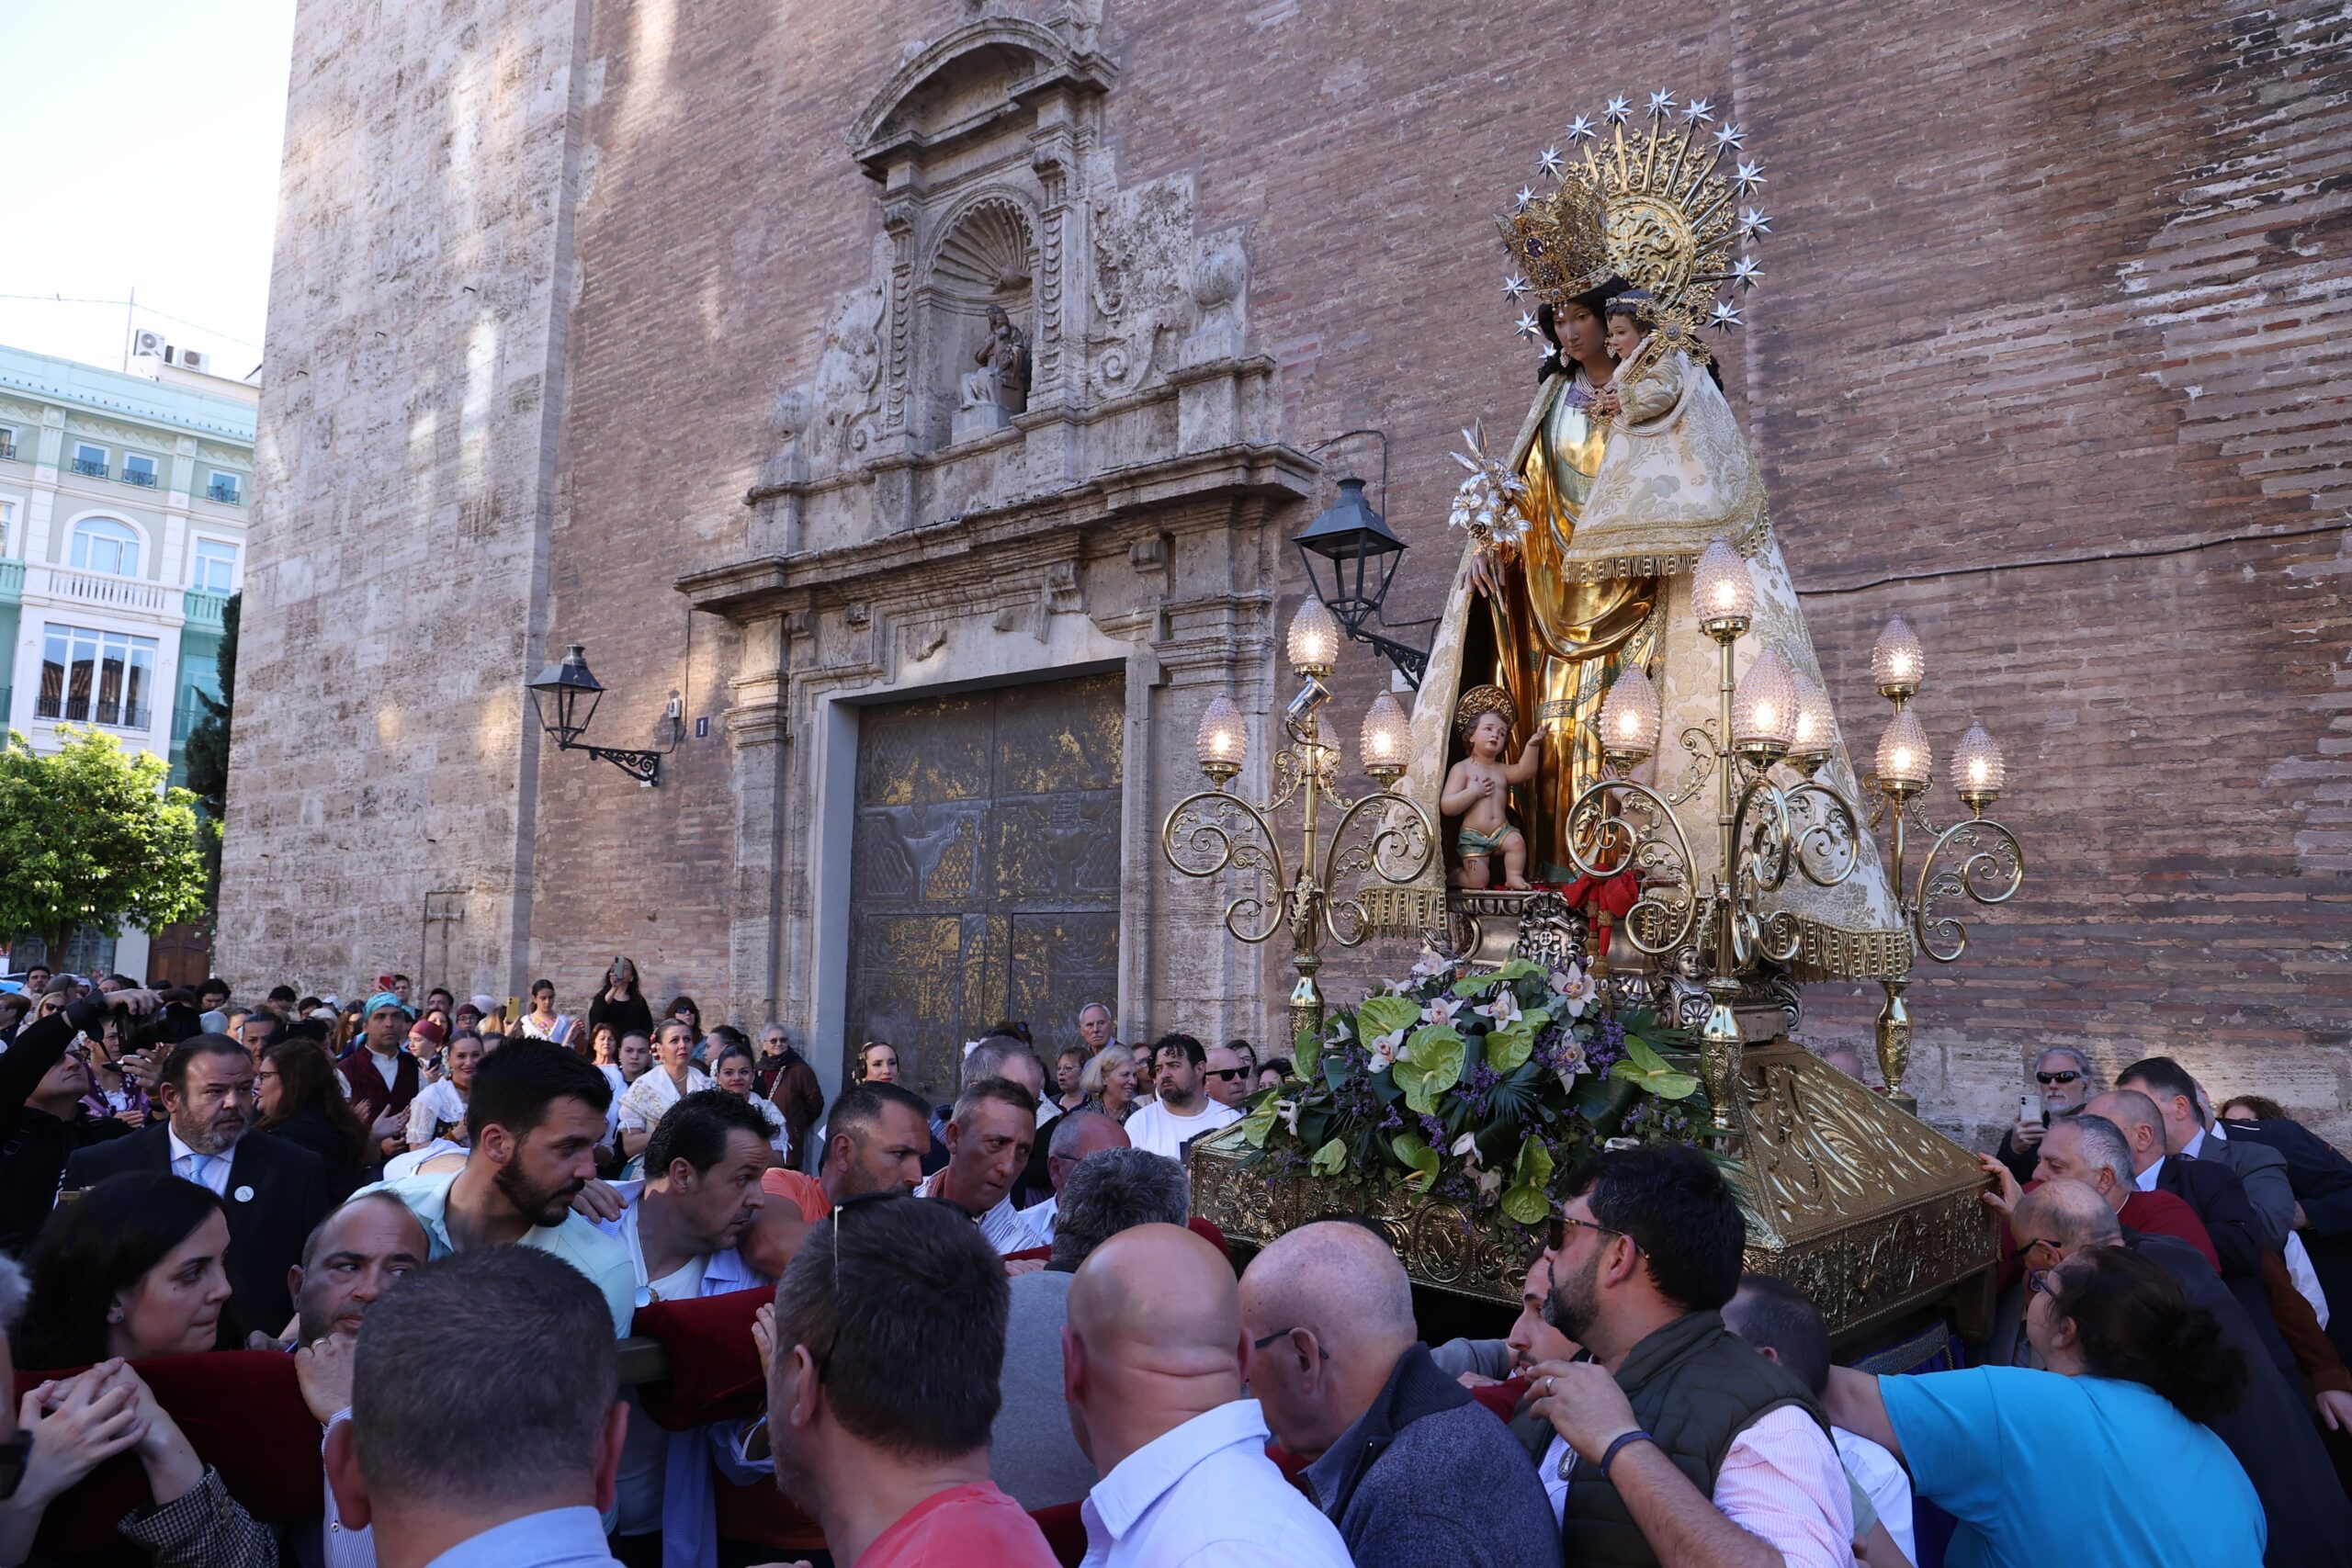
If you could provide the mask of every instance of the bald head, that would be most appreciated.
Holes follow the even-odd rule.
[[[1101,1472],[1106,1473],[1128,1454],[1193,1417],[1240,1396],[1242,1345],[1238,1292],[1230,1263],[1215,1247],[1184,1226],[1151,1224],[1119,1232],[1095,1247],[1071,1279],[1063,1336],[1065,1392],[1075,1438]]]
[[[2087,1248],[2120,1245],[2122,1239],[2120,1223],[2105,1195],[2080,1181],[2052,1179],[2041,1184],[2018,1202],[2011,1220],[2012,1232],[2021,1248],[2042,1243],[2061,1257]]]
[[[1245,1317],[1311,1328],[1333,1356],[1384,1353],[1389,1362],[1417,1337],[1408,1277],[1387,1242],[1366,1227],[1341,1220],[1307,1224],[1283,1235],[1265,1248],[1243,1272],[1241,1290]]]
[[[2085,1105],[2084,1113],[2103,1118],[2117,1127],[2131,1147],[2134,1174],[2145,1169],[2166,1153],[2166,1134],[2162,1114],[2151,1098],[2136,1090],[2117,1089],[2096,1096]]]
[[[1363,1224],[1327,1221],[1301,1227],[1276,1239],[1247,1268],[1241,1286],[1243,1332],[1252,1346],[1247,1376],[1270,1427],[1285,1448],[1309,1461],[1321,1455],[1368,1410],[1418,1337],[1408,1276],[1383,1236]]]
[[[1120,1122],[1097,1111],[1083,1110],[1065,1114],[1055,1121],[1048,1145],[1048,1169],[1056,1192],[1060,1190],[1069,1170],[1087,1156],[1103,1149],[1130,1147],[1132,1143]]]

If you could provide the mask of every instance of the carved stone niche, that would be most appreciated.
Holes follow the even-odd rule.
[[[896,533],[1016,514],[1120,473],[1128,491],[1171,502],[1203,481],[1179,476],[1213,468],[1212,457],[1272,444],[1280,410],[1271,357],[1247,352],[1248,257],[1238,232],[1200,233],[1189,173],[1123,187],[1101,130],[1102,105],[1118,73],[1095,49],[1098,6],[1065,4],[1051,25],[1002,12],[993,0],[976,17],[907,55],[848,130],[849,152],[879,187],[869,277],[825,312],[814,376],[782,389],[775,408],[775,446],[752,492],[751,554],[775,560],[849,548]]]

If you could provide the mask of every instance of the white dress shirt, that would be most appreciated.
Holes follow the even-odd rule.
[[[1864,1436],[1833,1427],[1830,1432],[1844,1468],[1870,1498],[1881,1523],[1907,1562],[1917,1562],[1913,1491],[1908,1474],[1887,1449]]]
[[[1234,1568],[1277,1563],[1288,1568],[1352,1568],[1350,1554],[1335,1526],[1289,1482],[1264,1451],[1269,1431],[1258,1401],[1242,1397],[1204,1412],[1137,1449],[1101,1478],[1080,1506],[1089,1545],[1080,1568]]]
[[[2167,1156],[2159,1156],[2155,1161],[2134,1178],[2134,1186],[2140,1191],[2154,1191],[2157,1190],[2157,1179]]]
[[[1780,1551],[1789,1568],[1851,1568],[1853,1526],[1852,1502],[1846,1473],[1831,1439],[1801,1407],[1783,1406],[1765,1414],[1734,1438],[1717,1472],[1712,1501],[1733,1523]],[[1556,1518],[1562,1515],[1576,1468],[1576,1457],[1564,1439],[1555,1435],[1543,1458],[1540,1472]]]
[[[978,1223],[983,1236],[1000,1256],[1032,1249],[1042,1244],[1019,1210],[1014,1209],[1009,1193],[979,1217]],[[914,1190],[914,1195],[926,1198],[938,1196],[937,1187],[946,1171],[944,1168],[922,1180]]]
[[[1051,1247],[1054,1242],[1058,1209],[1058,1194],[1032,1206],[1019,1211],[1019,1216],[1027,1225],[1036,1239],[1034,1245]]]
[[[226,1199],[233,1163],[233,1146],[216,1155],[198,1154],[183,1142],[175,1128],[166,1122],[172,1174],[205,1186],[217,1196]]]
[[[1196,1137],[1219,1129],[1240,1119],[1240,1112],[1204,1096],[1202,1110],[1189,1117],[1175,1115],[1158,1099],[1131,1114],[1125,1125],[1131,1145],[1182,1162],[1184,1145]]]

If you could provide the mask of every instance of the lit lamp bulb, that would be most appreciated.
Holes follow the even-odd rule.
[[[1402,707],[1389,693],[1384,691],[1375,697],[1366,713],[1360,732],[1360,749],[1365,773],[1385,787],[1395,782],[1405,771],[1409,724]]]
[[[1835,743],[1835,720],[1826,693],[1819,684],[1801,671],[1795,671],[1796,708],[1787,760],[1809,776],[1826,761]]]
[[[1871,657],[1872,676],[1882,694],[1899,703],[1915,694],[1921,684],[1924,671],[1924,652],[1918,637],[1899,615],[1890,619],[1873,647]]]
[[[1745,633],[1751,621],[1755,604],[1755,590],[1747,564],[1728,540],[1718,536],[1709,544],[1700,556],[1693,571],[1693,601],[1703,630],[1720,640],[1730,640]]]
[[[1241,715],[1229,697],[1221,693],[1214,698],[1203,716],[1197,733],[1197,755],[1202,771],[1221,786],[1239,772],[1246,754],[1247,740]]]
[[[1310,595],[1304,599],[1288,630],[1287,649],[1291,662],[1299,673],[1316,676],[1329,675],[1335,662],[1340,633],[1337,620],[1317,596]]]
[[[1915,714],[1900,709],[1883,735],[1876,750],[1875,768],[1879,786],[1898,800],[1923,792],[1932,776],[1932,753],[1928,739]]]
[[[1623,767],[1636,764],[1654,753],[1661,723],[1660,699],[1653,683],[1639,668],[1629,663],[1623,667],[1606,694],[1600,715],[1602,750],[1606,760]]]
[[[1996,798],[2005,782],[2005,763],[2000,749],[1980,723],[1973,722],[1953,753],[1951,778],[1955,793],[1975,812],[1980,812]]]
[[[1759,654],[1738,682],[1733,705],[1733,739],[1736,751],[1758,766],[1768,766],[1788,751],[1794,730],[1798,705],[1793,671],[1777,651],[1768,648]]]

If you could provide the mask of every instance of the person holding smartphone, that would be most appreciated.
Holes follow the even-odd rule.
[[[2005,1134],[1996,1156],[2022,1183],[2032,1179],[2042,1136],[2053,1119],[2075,1115],[2099,1089],[2086,1056],[2074,1047],[2053,1046],[2044,1049],[2035,1061],[2033,1087],[2018,1098],[2017,1121]]]
[[[0,1061],[0,1252],[19,1253],[40,1229],[52,1208],[66,1161],[77,1149],[132,1133],[133,1128],[114,1117],[95,1115],[82,1101],[93,1086],[85,1035],[103,1037],[111,1012],[129,1018],[149,1017],[161,1004],[157,992],[129,989],[109,994],[94,991],[78,1000],[60,1004],[27,1025]],[[123,1058],[124,1068],[134,1075],[147,1058],[136,1054]]]

